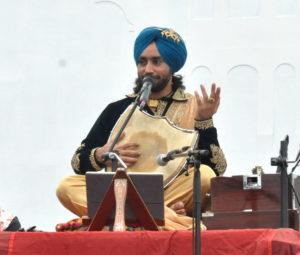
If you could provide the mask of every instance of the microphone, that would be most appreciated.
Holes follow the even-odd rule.
[[[143,110],[145,106],[149,99],[150,93],[151,95],[151,91],[154,81],[154,79],[152,75],[146,75],[143,79],[143,85],[141,90],[140,103],[140,110]]]
[[[177,157],[188,156],[188,154],[186,153],[182,153],[190,148],[190,146],[185,146],[180,149],[173,150],[166,154],[159,154],[157,157],[157,161],[158,165],[163,166],[164,166],[171,160],[175,159]]]
[[[193,156],[198,158],[201,157],[205,157],[209,155],[209,151],[207,150],[192,150],[190,146],[185,146],[180,149],[174,150],[166,154],[159,154],[157,157],[157,161],[158,165],[163,166],[165,166],[169,161],[173,160],[178,157],[189,156],[189,157]],[[190,151],[185,153],[182,152],[184,152],[189,149],[190,149]]]

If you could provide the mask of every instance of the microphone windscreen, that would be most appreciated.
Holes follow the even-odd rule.
[[[163,154],[159,154],[157,157],[157,161],[158,165],[163,166],[165,166],[166,165],[168,161],[164,160],[165,159],[167,155]]]
[[[144,85],[145,82],[149,82],[153,84],[154,83],[154,79],[153,75],[145,75],[142,82],[143,82]]]

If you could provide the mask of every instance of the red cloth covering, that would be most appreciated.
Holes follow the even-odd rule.
[[[13,232],[1,232],[0,235],[0,253],[1,255],[8,254],[10,242],[11,234]]]
[[[150,231],[134,232],[78,232],[19,232],[13,233],[9,236],[4,233],[0,233],[0,247],[1,255],[24,255],[28,254],[32,255],[37,254],[49,255],[55,254],[90,255],[101,254],[116,255],[120,254],[124,255],[129,254],[133,255],[138,254],[151,254],[181,255],[192,254],[192,231],[174,231],[154,232]],[[202,255],[231,254],[258,255],[285,254],[283,255],[296,254],[300,251],[300,233],[291,229],[245,229],[243,230],[210,230],[201,232],[201,239]]]

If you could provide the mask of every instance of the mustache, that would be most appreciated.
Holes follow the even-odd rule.
[[[153,79],[160,79],[160,76],[158,75],[151,75]],[[144,75],[138,78],[142,80],[147,76],[150,76],[148,75]]]

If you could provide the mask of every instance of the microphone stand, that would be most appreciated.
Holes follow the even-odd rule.
[[[288,164],[287,157],[287,152],[289,140],[289,136],[285,136],[287,137],[282,141],[281,142],[280,149],[280,153],[278,157],[276,158],[271,158],[271,165],[273,166],[277,166],[277,173],[281,173],[281,227],[284,228],[288,228],[289,224],[288,219],[288,181],[287,168]]]
[[[284,228],[288,228],[289,226],[288,215],[288,183],[292,189],[294,193],[299,206],[300,206],[299,200],[294,188],[291,182],[290,178],[292,178],[292,175],[295,169],[298,165],[300,161],[300,150],[299,150],[295,160],[293,161],[287,161],[287,157],[288,153],[287,154],[289,140],[289,136],[287,135],[285,139],[281,141],[280,150],[280,155],[276,158],[271,158],[271,165],[273,166],[277,166],[277,170],[276,172],[281,174],[281,227]],[[289,163],[296,163],[295,165],[290,172],[291,176],[289,177],[287,172],[287,168]]]
[[[105,161],[110,160],[112,161],[112,172],[116,172],[116,171],[118,167],[118,161],[121,163],[124,168],[128,168],[127,167],[126,165],[118,155],[119,155],[117,150],[113,150],[114,147],[119,139],[119,138],[124,130],[133,114],[137,107],[140,101],[141,93],[140,93],[138,97],[136,99],[131,110],[127,116],[121,127],[113,141],[107,152],[102,155],[102,158],[103,162],[107,162]]]
[[[195,239],[196,243],[196,253],[197,255],[201,254],[201,204],[202,200],[201,195],[201,175],[200,171],[201,159],[202,156],[206,156],[210,153],[206,150],[191,150],[188,154],[187,163],[189,164],[193,164],[194,166],[193,192],[193,218],[196,222],[196,235]],[[194,244],[194,230],[193,232],[193,252],[195,247]],[[194,228],[194,223],[193,226]]]
[[[139,104],[140,104],[140,109],[142,110],[147,102],[149,98],[151,91],[152,85],[154,81],[154,79],[152,75],[146,75],[143,80],[143,86],[140,91],[139,95],[138,95],[130,112],[127,116],[125,120],[109,148],[108,152],[103,154],[102,157],[103,162],[106,162],[109,158],[112,162],[112,172],[116,172],[118,164],[118,161],[122,164],[124,168],[128,168],[127,167],[123,161],[118,157],[118,151],[113,151],[113,149],[118,140],[128,123],[134,112]]]

